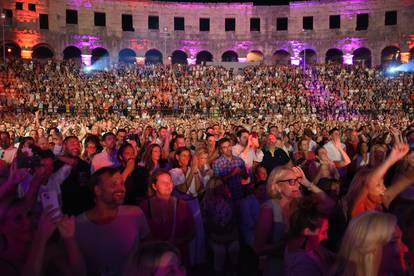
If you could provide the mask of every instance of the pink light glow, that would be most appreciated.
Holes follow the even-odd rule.
[[[238,62],[243,63],[247,61],[247,58],[240,58],[239,56],[238,61]]]
[[[135,60],[136,58],[136,63],[142,65],[146,64],[145,63],[145,57],[136,57]]]
[[[99,37],[90,35],[73,35],[74,45],[80,49],[85,48],[93,49],[95,48],[102,47],[101,43],[101,39]]]
[[[92,55],[88,54],[81,54],[81,57],[82,63],[86,65],[86,66],[90,66],[91,64],[91,59]]]
[[[290,57],[291,61],[291,64],[294,65],[299,66],[300,64],[301,59],[302,58],[298,57],[292,56],[294,57]]]
[[[352,65],[353,63],[353,55],[348,53],[349,54],[344,54],[343,57],[343,64]]]
[[[190,58],[192,57],[188,58],[187,59],[187,63],[190,65],[195,65],[196,63],[196,58]]]

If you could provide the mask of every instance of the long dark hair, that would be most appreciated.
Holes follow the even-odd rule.
[[[149,145],[148,145],[145,151],[143,158],[144,167],[149,171],[151,171],[154,169],[155,165],[152,159],[152,155],[153,149],[157,147],[160,149],[162,155],[162,150],[159,144],[151,144]],[[161,161],[162,159],[160,155],[160,159],[159,162],[161,168]]]
[[[191,157],[191,150],[186,147],[182,147],[178,148],[175,152],[174,157],[173,167],[175,168],[179,168],[180,167],[178,161],[176,157],[176,155],[179,155],[184,152],[187,151],[190,153],[190,159]],[[187,165],[190,166],[190,163]]]

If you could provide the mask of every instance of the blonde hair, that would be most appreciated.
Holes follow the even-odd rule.
[[[195,153],[196,156],[201,156],[203,154],[207,154],[208,156],[208,152],[206,147],[201,147],[197,149]]]
[[[357,200],[359,199],[359,195],[362,194],[364,189],[366,189],[370,179],[372,171],[374,171],[370,168],[361,168],[355,175],[351,182],[350,186],[346,195],[345,198],[347,213],[346,215],[350,218],[351,217],[352,209],[353,209],[355,205]]]
[[[282,178],[283,173],[292,171],[291,167],[284,165],[285,166],[280,166],[273,169],[270,174],[268,178],[268,180],[266,186],[267,193],[270,198],[280,198],[281,196],[277,188],[278,183]]]
[[[335,275],[339,273],[343,276],[377,276],[380,268],[383,247],[390,241],[397,225],[397,220],[395,216],[390,214],[378,212],[366,212],[352,219],[347,229],[342,240],[341,247],[337,256],[337,260],[330,275]]]

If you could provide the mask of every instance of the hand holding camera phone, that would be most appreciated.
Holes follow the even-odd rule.
[[[41,193],[41,200],[43,209],[45,209],[49,208],[52,210],[58,210],[54,215],[55,218],[58,217],[62,216],[61,209],[60,211],[60,206],[57,193],[56,191],[47,191]]]

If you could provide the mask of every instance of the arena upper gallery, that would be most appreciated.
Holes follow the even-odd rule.
[[[239,62],[263,62],[267,64],[300,64],[304,58],[307,64],[331,62],[351,64],[357,62],[363,62],[370,66],[377,66],[384,62],[396,60],[406,62],[414,57],[414,25],[412,21],[414,14],[414,0],[392,0],[386,1],[372,0],[292,2],[285,6],[256,6],[252,3],[197,3],[142,1],[60,0],[48,1],[30,0],[12,1],[6,0],[1,2],[5,17],[3,21],[5,32],[6,55],[10,57],[35,58],[78,58],[88,65],[103,57],[106,63],[120,61],[143,63],[199,63],[207,61],[220,62],[224,61]]]

